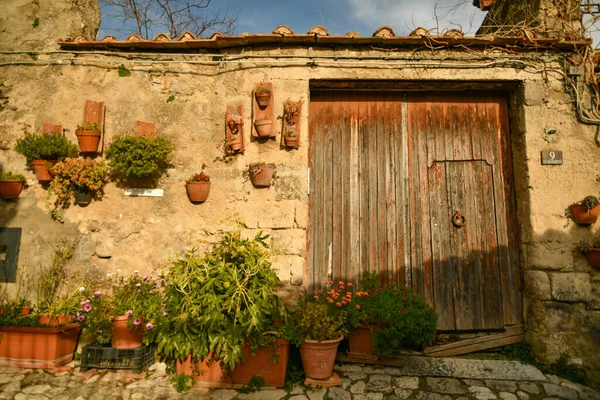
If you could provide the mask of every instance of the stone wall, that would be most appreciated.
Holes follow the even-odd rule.
[[[170,54],[152,57],[128,54],[39,54],[33,63],[26,45],[10,47],[24,52],[0,56],[1,92],[9,101],[0,114],[0,164],[3,169],[27,174],[29,186],[17,201],[0,203],[0,225],[24,228],[18,268],[21,276],[33,275],[36,265],[49,262],[55,237],[64,236],[78,240],[75,263],[88,274],[101,275],[119,268],[125,272],[154,273],[168,266],[170,258],[198,243],[202,249],[229,226],[222,220],[238,213],[244,222],[243,235],[252,235],[260,231],[271,234],[273,248],[279,251],[274,263],[289,295],[303,283],[306,267],[306,233],[309,208],[308,183],[308,121],[311,79],[398,80],[425,82],[433,80],[468,82],[518,82],[519,88],[511,94],[511,127],[521,262],[524,272],[526,337],[542,361],[555,362],[562,353],[574,363],[581,363],[595,382],[600,382],[600,271],[591,268],[576,247],[576,242],[597,232],[600,225],[578,227],[569,216],[568,206],[588,195],[599,195],[600,150],[595,141],[596,126],[578,123],[571,98],[564,92],[562,75],[552,72],[563,67],[554,54],[519,55],[528,68],[511,68],[512,64],[490,65],[490,60],[504,61],[503,54],[482,52],[480,58],[468,52],[419,52],[420,61],[359,60],[360,56],[387,56],[388,51],[350,48],[337,49],[310,47],[231,49],[231,54],[244,50],[245,59],[215,62],[212,57]],[[129,197],[113,183],[108,185],[104,199],[83,208],[74,206],[64,211],[64,225],[52,221],[44,207],[46,191],[26,168],[24,158],[13,151],[15,141],[26,132],[40,132],[43,122],[64,123],[67,137],[76,142],[74,128],[82,123],[84,104],[87,99],[106,102],[104,141],[106,146],[115,135],[131,132],[136,120],[151,122],[176,145],[173,164],[158,186],[165,189],[164,197]],[[304,100],[301,123],[303,145],[297,150],[282,149],[278,140],[261,143],[249,139],[253,84],[262,81],[273,82],[277,115],[281,115],[285,99]],[[243,105],[247,151],[227,163],[221,162],[226,105]],[[204,162],[213,183],[208,201],[198,206],[190,203],[185,195],[184,179],[198,171]],[[242,176],[249,162],[265,161],[277,164],[277,180],[270,189],[256,189]],[[560,166],[540,166],[540,151],[552,149],[563,151],[565,162]],[[117,71],[120,64],[131,70],[131,77],[120,77]],[[413,57],[412,49],[395,51],[395,55]],[[336,61],[334,55],[356,56],[351,60]],[[308,64],[311,55],[330,56]],[[545,132],[550,127],[559,132],[550,139]],[[283,53],[297,58],[276,58]]]

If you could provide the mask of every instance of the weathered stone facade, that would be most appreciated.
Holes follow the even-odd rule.
[[[567,214],[569,205],[591,194],[598,194],[597,172],[600,166],[595,126],[578,122],[572,97],[565,92],[562,53],[537,49],[509,55],[494,48],[465,51],[464,47],[431,50],[425,45],[415,48],[379,48],[339,44],[334,47],[310,45],[287,47],[283,44],[231,48],[218,57],[197,54],[79,53],[37,53],[37,61],[31,58],[28,44],[17,44],[6,19],[0,33],[0,47],[21,52],[0,55],[0,77],[5,83],[0,89],[9,102],[0,113],[0,164],[3,170],[27,174],[29,186],[17,201],[0,203],[0,226],[23,227],[18,274],[25,275],[51,257],[53,240],[60,235],[78,239],[76,263],[91,274],[102,274],[117,269],[150,273],[166,268],[171,257],[201,241],[212,242],[228,225],[222,220],[237,213],[243,219],[245,236],[261,231],[271,234],[273,248],[279,251],[274,264],[290,295],[303,283],[306,270],[306,234],[309,209],[308,180],[308,122],[311,80],[353,80],[418,82],[428,90],[436,88],[427,82],[447,82],[455,85],[479,83],[483,88],[510,82],[510,115],[521,263],[524,272],[526,337],[542,361],[554,362],[563,354],[576,363],[580,361],[594,382],[600,382],[600,271],[589,266],[575,243],[599,231],[597,226],[578,227]],[[43,203],[47,192],[26,169],[24,158],[13,151],[15,141],[26,132],[40,132],[44,122],[65,124],[67,136],[75,142],[75,127],[82,122],[84,104],[87,99],[106,102],[104,146],[116,135],[132,131],[136,120],[151,122],[176,145],[173,164],[158,186],[165,189],[164,197],[128,197],[113,182],[107,186],[105,198],[84,208],[73,206],[64,212],[65,225],[51,221]],[[277,114],[281,115],[285,99],[304,100],[302,115],[302,146],[297,150],[285,150],[276,139],[262,143],[250,139],[252,89],[260,81],[273,82]],[[221,162],[226,105],[243,105],[246,152],[227,163]],[[185,195],[184,180],[205,163],[213,185],[207,203],[192,205]],[[248,164],[259,160],[277,164],[277,180],[270,189],[256,189],[242,176]],[[36,37],[37,49],[56,48],[55,38],[72,36],[70,28],[58,24],[53,31]],[[563,151],[565,162],[559,166],[540,165],[540,152],[551,149]],[[133,72],[130,77],[120,77],[116,71],[121,64]],[[550,141],[546,127],[558,130]]]

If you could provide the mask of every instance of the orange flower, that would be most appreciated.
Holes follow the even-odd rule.
[[[347,303],[345,299],[343,299],[342,302],[343,305],[346,305]]]
[[[352,295],[352,293],[351,292],[347,292],[346,295],[346,296],[351,297]]]
[[[347,285],[348,287],[352,287],[353,285],[350,281]]]
[[[317,295],[313,296],[315,300],[318,300],[319,298],[319,296],[315,296]]]
[[[338,284],[338,285],[343,286],[344,284],[344,282],[343,281],[339,281]]]
[[[341,306],[341,303],[340,302],[336,302],[336,306],[339,307]]]
[[[326,300],[330,303],[333,303],[333,299],[329,298]]]
[[[305,296],[304,295],[303,291],[302,293],[301,291],[298,295],[301,297]]]
[[[362,296],[362,292],[357,292],[356,295],[357,297],[361,297]]]
[[[357,304],[355,307],[358,311],[360,309],[360,305]]]

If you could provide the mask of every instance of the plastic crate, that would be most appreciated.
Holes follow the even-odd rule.
[[[131,349],[118,349],[97,344],[88,344],[82,348],[80,371],[85,372],[91,367],[101,368],[124,369],[131,370],[135,373],[140,373],[155,362],[153,346],[143,346]]]

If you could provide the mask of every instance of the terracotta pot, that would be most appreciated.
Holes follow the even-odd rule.
[[[40,182],[46,182],[52,180],[52,176],[48,168],[57,163],[57,160],[33,160],[32,163],[34,171],[36,176]]]
[[[583,205],[576,204],[571,205],[571,210],[574,217],[576,223],[586,225],[592,224],[596,222],[600,214],[600,205],[595,207],[591,210],[587,210]]]
[[[186,190],[189,198],[191,202],[203,202],[207,200],[210,190],[210,182],[186,182]]]
[[[285,136],[285,138],[284,138],[286,146],[292,147],[296,147],[298,145],[299,137],[297,136]]]
[[[258,120],[254,123],[257,133],[258,137],[270,137],[272,134],[272,129],[273,129],[271,120]]]
[[[259,188],[270,187],[273,174],[273,169],[266,165],[262,165],[260,172],[250,174],[251,181],[254,187]]]
[[[97,152],[98,147],[101,137],[101,130],[89,130],[77,129],[76,132],[80,152],[89,153]]]
[[[73,360],[73,354],[76,348],[80,331],[79,324],[75,323],[59,327],[4,327],[0,328],[0,362],[0,366],[6,366],[24,368],[54,368],[68,363]]]
[[[271,97],[271,93],[269,91],[268,93],[264,93],[258,94],[255,95],[257,102],[260,107],[265,107],[269,105],[269,102]]]
[[[245,344],[242,349],[245,361],[237,365],[229,374],[225,375],[220,363],[209,355],[206,359],[195,364],[191,364],[191,356],[183,361],[177,361],[176,368],[177,374],[193,375],[196,387],[235,387],[233,385],[248,384],[254,375],[261,377],[265,380],[265,385],[282,387],[284,386],[289,354],[289,341],[279,338],[276,345],[259,347],[253,355],[249,345]]]
[[[305,340],[300,346],[300,352],[304,371],[307,377],[315,379],[327,379],[332,375],[334,363],[337,355],[338,346],[343,338],[343,335],[338,339],[319,342],[315,340]]]
[[[360,325],[348,336],[349,345],[348,356],[358,358],[376,360],[378,357],[374,355],[374,344],[372,334],[372,329],[367,325]]]
[[[116,316],[113,322],[111,330],[111,345],[113,348],[124,349],[130,349],[140,347],[142,344],[142,337],[141,324],[139,329],[129,330],[128,325],[128,321],[129,317],[125,316]]]
[[[21,316],[25,316],[30,314],[32,309],[32,307],[30,306],[23,306],[21,309],[20,317]]]
[[[7,180],[0,180],[0,196],[4,199],[11,199],[18,198],[23,188],[23,183],[19,180],[13,179]]]
[[[51,316],[44,314],[39,316],[39,321],[40,325],[58,326],[62,326],[68,324],[74,319],[70,316],[65,315]]]
[[[78,205],[83,206],[88,205],[92,200],[94,196],[92,192],[86,191],[79,191],[75,190],[75,199],[78,204]]]
[[[237,151],[241,150],[242,146],[242,142],[241,139],[234,139],[236,140],[231,140],[229,143],[230,149],[233,151]]]
[[[590,265],[596,268],[600,268],[600,248],[593,248],[592,250],[585,254],[585,256],[587,260]]]

